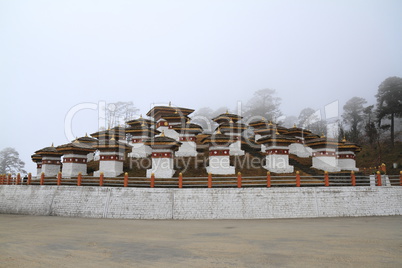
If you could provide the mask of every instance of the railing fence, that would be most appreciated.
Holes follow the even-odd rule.
[[[336,174],[330,174],[326,172],[323,176],[303,176],[298,172],[293,176],[272,175],[268,171],[266,176],[243,176],[240,172],[235,176],[213,176],[209,173],[207,177],[185,177],[181,172],[178,177],[168,178],[156,178],[152,173],[151,178],[139,177],[129,177],[126,172],[123,177],[105,177],[102,172],[99,177],[87,176],[80,174],[76,177],[68,178],[64,178],[60,172],[55,176],[46,178],[43,172],[39,178],[33,178],[31,174],[23,178],[18,173],[16,176],[6,175],[0,175],[0,185],[54,185],[77,186],[90,186],[127,187],[148,187],[152,188],[156,187],[175,188],[203,188],[226,187],[240,188],[251,187],[312,187],[323,186],[327,187],[336,186],[347,186],[351,187],[362,186],[402,186],[402,171],[397,175],[383,175],[378,172],[372,175],[356,175],[353,171],[349,174],[342,175]]]

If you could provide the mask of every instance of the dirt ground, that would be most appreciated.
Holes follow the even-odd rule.
[[[256,220],[124,220],[12,215],[4,215],[0,216],[0,267],[402,267],[402,216],[380,217],[339,218]]]

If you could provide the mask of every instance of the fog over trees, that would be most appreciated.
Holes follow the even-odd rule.
[[[377,101],[377,115],[378,123],[379,127],[388,127],[388,125],[382,125],[383,118],[390,119],[389,129],[390,127],[390,138],[392,146],[394,145],[395,133],[395,118],[399,118],[402,117],[402,78],[398,77],[389,77],[382,82],[379,87],[376,95]]]
[[[239,109],[232,110],[227,107],[221,107],[215,110],[209,107],[204,107],[195,111],[192,117],[194,123],[200,124],[208,134],[214,130],[216,125],[211,119],[218,115],[226,112],[237,113],[244,117],[242,122],[247,123],[264,118],[287,127],[291,127],[295,124],[299,127],[310,130],[314,133],[321,135],[331,135],[340,139],[346,138],[346,140],[360,144],[367,144],[374,146],[381,141],[389,141],[393,147],[395,139],[402,140],[402,78],[398,77],[389,77],[380,84],[376,95],[377,103],[367,105],[367,100],[361,97],[355,96],[348,100],[339,111],[335,133],[328,133],[328,123],[321,114],[321,109],[315,109],[311,107],[307,107],[301,110],[298,116],[292,115],[283,115],[281,108],[281,100],[276,94],[276,90],[272,89],[264,89],[256,90],[248,101]]]
[[[275,89],[262,89],[254,92],[252,98],[246,103],[243,116],[244,116],[245,120],[249,119],[253,117],[263,117],[268,120],[275,122],[279,121],[278,120],[283,114],[280,109],[281,99],[277,95]]]
[[[344,122],[349,128],[348,136],[350,141],[357,143],[361,142],[360,141],[360,136],[364,133],[360,132],[363,127],[364,121],[363,122],[364,114],[364,106],[362,106],[368,102],[364,99],[359,97],[354,97],[349,100],[346,103],[343,107],[343,113],[342,117]]]
[[[18,173],[26,174],[26,172],[24,169],[25,163],[19,158],[19,154],[14,148],[8,147],[0,151],[0,174],[8,174],[15,175]]]

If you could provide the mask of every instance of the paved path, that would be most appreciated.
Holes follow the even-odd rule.
[[[0,267],[402,267],[402,216],[382,217],[299,219],[259,220],[200,220],[184,221],[162,220],[121,220],[12,215],[4,215],[0,216]]]

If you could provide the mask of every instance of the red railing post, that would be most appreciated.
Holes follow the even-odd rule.
[[[301,183],[300,175],[299,171],[296,171],[296,187],[300,187]]]
[[[182,173],[179,173],[178,182],[178,187],[181,188],[183,187],[183,178]]]
[[[11,183],[11,174],[8,174],[7,181],[7,185],[10,185]]]
[[[242,186],[242,177],[241,172],[238,172],[237,177],[237,188],[241,188]]]
[[[3,182],[3,176],[4,175],[0,174],[0,183],[2,186]]]
[[[399,178],[400,182],[400,186],[402,186],[402,171],[400,171],[400,177]]]
[[[125,172],[124,177],[124,187],[127,187],[128,185],[128,174],[129,173]]]
[[[100,172],[99,185],[99,186],[103,186],[104,177],[104,173],[102,172]]]
[[[150,186],[152,188],[154,188],[155,184],[155,177],[154,173],[151,173]]]
[[[377,176],[376,174],[377,180],[377,186],[382,186],[381,175],[380,171],[377,171]]]
[[[57,185],[61,185],[61,181],[62,173],[60,172],[58,172],[57,177]]]
[[[30,185],[31,184],[32,174],[30,173],[28,173],[28,176],[27,185]]]
[[[268,188],[271,187],[271,175],[269,171],[267,173],[267,186]]]
[[[325,171],[324,176],[324,182],[326,187],[330,186],[329,185],[329,175],[327,171]]]
[[[210,173],[208,173],[208,188],[212,188],[212,174]],[[402,170],[401,173],[402,175]]]
[[[21,180],[21,178],[20,173],[17,173],[16,181],[16,185],[19,185]]]
[[[77,182],[77,186],[81,186],[82,178],[82,173],[80,172],[78,173]]]
[[[45,175],[43,171],[41,174],[40,181],[40,185],[44,185],[44,183]]]
[[[356,186],[356,179],[354,171],[351,171],[351,182],[352,186]]]

